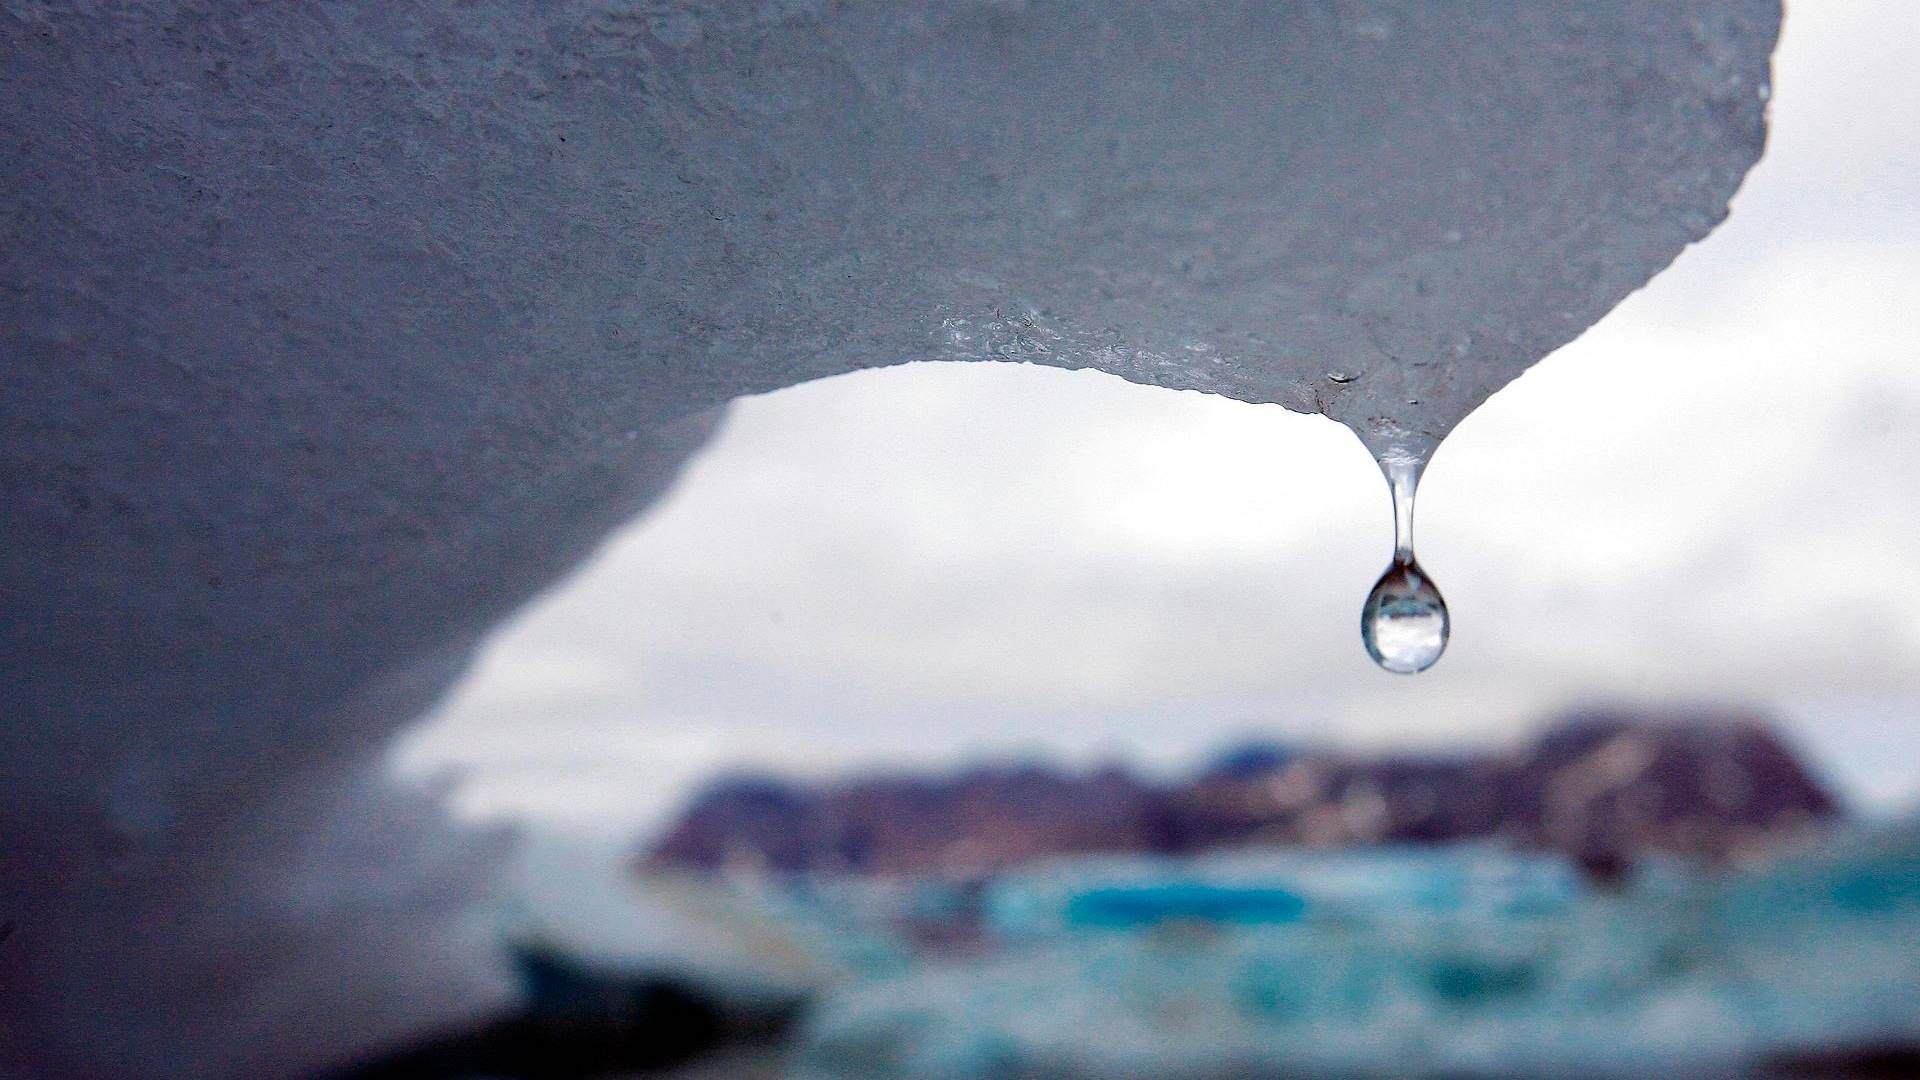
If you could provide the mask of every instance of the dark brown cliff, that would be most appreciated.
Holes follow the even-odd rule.
[[[1369,756],[1265,747],[1244,747],[1186,783],[1155,787],[1115,768],[1082,775],[1038,766],[970,770],[949,776],[882,776],[814,789],[763,778],[725,781],[704,792],[644,857],[652,869],[750,869],[781,873],[926,874],[977,875],[1047,856],[1112,851],[1188,852],[1234,845],[1344,846],[1496,840],[1606,865],[1656,851],[1717,862],[1757,853],[1840,815],[1838,803],[1761,718],[1745,714],[1589,712],[1568,717],[1516,751],[1475,756]]]

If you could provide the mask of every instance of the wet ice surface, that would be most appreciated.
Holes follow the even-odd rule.
[[[9,687],[0,905],[20,926],[0,955],[0,1065],[30,1048],[29,1071],[212,1075],[310,1063],[498,1000],[498,983],[462,966],[461,900],[485,875],[422,806],[393,815],[371,772],[382,742],[445,687],[480,634],[661,492],[730,398],[858,368],[921,359],[1026,359],[1330,414],[1374,448],[1422,454],[1484,396],[1589,325],[1713,226],[1762,145],[1766,66],[1780,14],[1773,0],[1623,3],[1596,10],[1517,4],[1483,24],[1424,3],[1015,6],[967,2],[874,5],[384,4],[330,9],[131,1],[97,8],[10,4],[0,11],[0,187],[10,195],[0,266],[0,409],[10,502],[0,527],[0,683]],[[365,880],[369,861],[421,868],[420,889]],[[248,942],[265,925],[282,941],[272,972]]]

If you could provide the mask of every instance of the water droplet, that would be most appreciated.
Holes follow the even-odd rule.
[[[1356,374],[1343,370],[1333,370],[1326,373],[1326,377],[1329,381],[1340,384],[1345,384],[1353,382],[1357,378]]]
[[[1361,622],[1362,636],[1367,651],[1377,665],[1390,672],[1409,675],[1428,669],[1443,655],[1450,634],[1450,618],[1442,595],[1415,558],[1412,540],[1413,502],[1421,464],[1408,459],[1386,464],[1395,510],[1395,548],[1393,561],[1374,586],[1363,607]]]
[[[1368,652],[1377,665],[1391,673],[1410,674],[1421,672],[1432,666],[1444,652],[1449,637],[1449,616],[1442,595],[1416,562],[1395,562],[1381,577],[1368,597],[1362,613],[1362,637]]]

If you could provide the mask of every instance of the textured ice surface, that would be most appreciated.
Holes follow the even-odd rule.
[[[1328,413],[1379,450],[1424,451],[1485,395],[1590,324],[1713,226],[1759,150],[1777,0],[1609,3],[894,3],[234,4],[197,0],[77,4],[0,0],[0,688],[0,914],[19,928],[0,949],[0,1056],[40,1074],[269,1074],[474,1007],[496,988],[434,962],[461,875],[434,850],[430,807],[386,815],[364,775],[385,738],[454,676],[475,637],[661,490],[729,398],[862,367],[922,359],[1026,359]],[[424,866],[418,890],[369,883],[370,843],[382,863]],[[365,933],[333,932],[344,910]]]

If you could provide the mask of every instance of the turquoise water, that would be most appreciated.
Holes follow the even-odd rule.
[[[990,885],[976,906],[985,944],[960,957],[912,952],[906,965],[833,988],[818,1004],[806,1038],[812,1076],[1535,1076],[1746,1075],[1764,1061],[1812,1049],[1920,1042],[1920,830],[1906,828],[1862,836],[1753,870],[1697,875],[1678,865],[1648,865],[1618,889],[1593,889],[1561,861],[1475,848],[1316,855],[1249,855],[1176,862],[1104,860],[1064,861]]]
[[[1920,822],[1831,837],[1761,865],[1705,873],[1676,862],[1645,862],[1616,886],[1597,887],[1559,857],[1508,852],[1492,846],[1311,852],[1267,849],[1194,858],[1094,857],[1056,860],[986,880],[652,881],[649,905],[632,905],[611,888],[603,904],[579,905],[579,879],[550,865],[534,876],[551,896],[548,925],[569,924],[575,952],[605,951],[623,964],[671,968],[738,996],[772,985],[801,988],[812,1002],[793,1054],[799,1074],[812,1077],[1438,1077],[1751,1076],[1765,1062],[1812,1050],[1920,1043]]]

